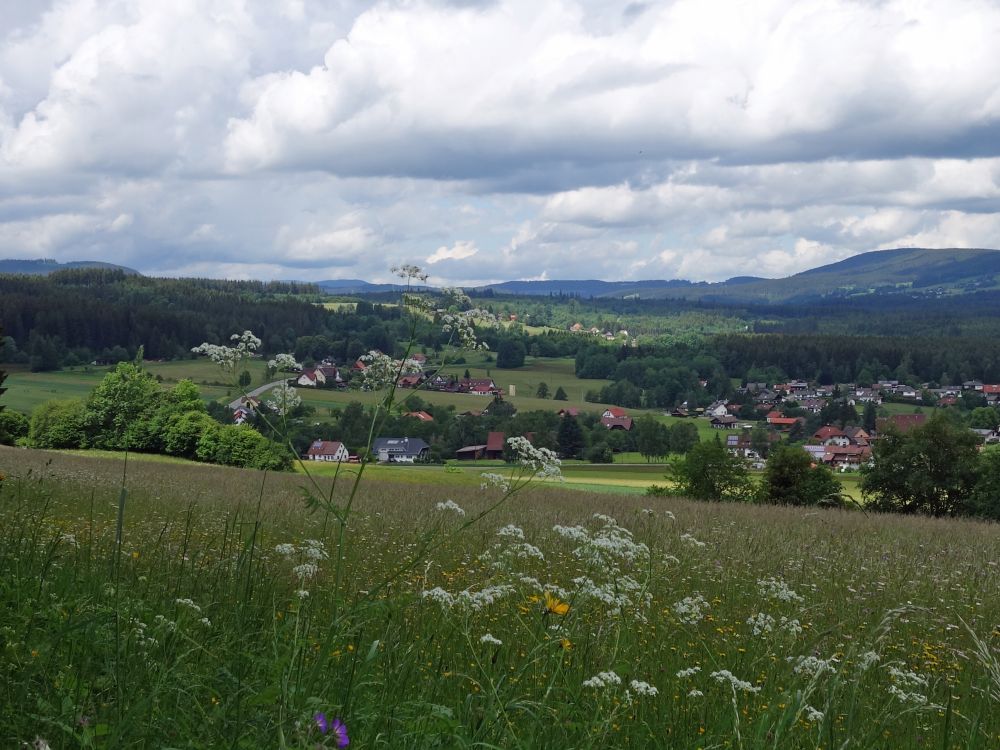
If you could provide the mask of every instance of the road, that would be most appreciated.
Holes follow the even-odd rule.
[[[247,395],[251,397],[257,397],[269,390],[287,381],[283,379],[260,386],[250,391]],[[235,410],[242,404],[243,394],[229,404],[230,410]]]

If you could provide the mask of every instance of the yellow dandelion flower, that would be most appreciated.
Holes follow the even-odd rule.
[[[569,604],[561,601],[550,592],[545,592],[545,608],[546,612],[562,616],[566,615],[570,608]]]
[[[560,645],[562,649],[567,651],[573,648],[573,643],[567,638],[564,637],[560,639]]]

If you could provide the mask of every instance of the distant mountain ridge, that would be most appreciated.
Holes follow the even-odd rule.
[[[119,270],[128,275],[141,275],[138,271],[124,266],[98,261],[71,261],[63,263],[50,259],[29,260],[25,259],[0,259],[0,274],[43,275],[47,275],[56,271],[87,268],[99,268],[111,270]]]
[[[955,249],[900,248],[862,253],[844,260],[777,279],[743,276],[716,283],[669,280],[619,281],[578,280],[516,281],[487,285],[481,288],[508,294],[535,295],[566,294],[584,297],[630,297],[654,299],[675,298],[738,303],[807,302],[822,299],[863,297],[868,295],[905,294],[915,296],[932,296],[951,295],[1000,288],[1000,249]]]

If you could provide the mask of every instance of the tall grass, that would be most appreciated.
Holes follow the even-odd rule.
[[[745,747],[816,748],[865,747],[995,748],[1000,742],[997,670],[1000,615],[1000,535],[996,526],[966,522],[712,504],[530,488],[500,505],[496,488],[364,483],[346,527],[339,594],[335,584],[336,523],[301,503],[303,478],[213,467],[147,463],[129,466],[121,505],[121,460],[0,448],[0,587],[0,748],[44,738],[53,747],[313,747],[321,736],[311,718],[319,711],[346,721],[353,747]],[[115,540],[119,509],[123,508],[120,558]],[[334,490],[333,503],[346,503],[345,488]]]

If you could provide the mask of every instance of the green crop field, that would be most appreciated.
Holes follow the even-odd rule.
[[[339,720],[356,748],[499,747],[548,748],[995,748],[1000,742],[1000,575],[1000,534],[994,524],[592,493],[546,483],[506,496],[500,487],[482,489],[467,470],[371,467],[351,502],[349,478],[266,473],[189,464],[134,461],[123,476],[122,460],[0,447],[0,671],[0,747],[69,747],[334,747],[320,728]],[[612,467],[569,466],[570,479],[615,480]],[[309,495],[332,498],[333,506],[306,507]],[[629,476],[658,470],[627,466]]]

